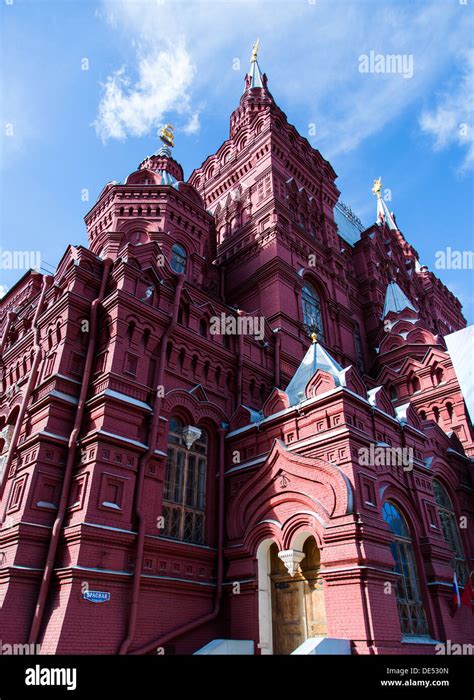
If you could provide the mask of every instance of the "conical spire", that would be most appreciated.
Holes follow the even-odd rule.
[[[381,193],[382,186],[381,177],[378,179],[374,180],[374,184],[372,188],[372,192],[377,198],[377,216],[376,223],[382,224],[385,222],[388,226],[390,230],[398,230],[398,228],[391,213],[390,213]]]
[[[306,399],[305,391],[308,384],[318,369],[320,369],[332,375],[336,380],[336,385],[340,384],[340,375],[344,370],[324,348],[317,340],[316,334],[312,334],[312,342],[306,353],[306,354],[286,389],[286,393],[289,399],[290,406],[295,405]]]
[[[395,281],[390,281],[387,287],[383,312],[382,318],[384,319],[388,314],[390,312],[398,313],[406,308],[410,309],[416,312],[417,310]]]
[[[244,94],[248,89],[259,88],[266,88],[266,79],[259,66],[257,57],[259,46],[259,39],[257,39],[253,47],[252,52],[249,71],[246,76],[244,91]]]

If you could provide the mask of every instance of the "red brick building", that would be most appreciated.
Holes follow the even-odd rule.
[[[254,54],[239,105],[231,115],[229,139],[184,181],[182,168],[171,155],[172,135],[165,130],[163,146],[122,183],[108,182],[85,219],[90,246],[68,246],[53,276],[28,271],[1,301],[1,431],[0,630],[3,643],[40,643],[42,653],[194,653],[212,640],[247,640],[256,653],[289,653],[321,637],[355,653],[434,653],[436,641],[472,642],[471,612],[465,607],[450,615],[453,571],[463,586],[471,567],[473,502],[472,426],[444,336],[466,326],[458,299],[424,266],[404,236],[376,186],[378,221],[367,229],[339,199],[334,168],[292,127],[272,96]]]

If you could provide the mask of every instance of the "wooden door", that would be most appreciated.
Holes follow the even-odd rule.
[[[326,635],[326,624],[322,581],[319,575],[319,553],[313,538],[308,539],[303,549],[307,555],[301,564],[301,573],[290,576],[284,565],[278,557],[278,548],[274,544],[271,549],[271,578],[272,600],[273,637],[273,653],[286,655],[291,653],[309,637]]]
[[[285,579],[273,580],[272,602],[274,649],[274,654],[289,654],[301,644],[306,639],[304,600],[302,593],[303,581]]]

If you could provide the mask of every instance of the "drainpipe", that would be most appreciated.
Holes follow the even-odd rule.
[[[132,655],[139,655],[146,654],[155,649],[164,645],[174,639],[188,633],[217,618],[219,614],[221,606],[223,589],[223,582],[224,560],[223,552],[224,548],[224,480],[225,446],[224,439],[226,431],[225,427],[218,430],[219,436],[219,464],[218,507],[218,531],[217,554],[217,583],[216,596],[213,609],[211,612],[162,636],[132,652]]]
[[[155,397],[151,424],[149,432],[148,447],[146,451],[140,458],[137,474],[137,482],[135,494],[135,514],[138,525],[138,531],[136,547],[135,565],[127,635],[120,646],[119,655],[127,655],[135,634],[137,620],[145,537],[145,521],[142,506],[145,472],[146,467],[150,458],[154,453],[158,431],[162,399],[161,392],[157,391]],[[182,272],[178,277],[178,281],[176,287],[171,321],[162,337],[157,381],[155,386],[160,387],[163,383],[167,342],[177,323],[178,314],[182,288],[184,283],[185,276]]]
[[[242,385],[243,381],[243,366],[244,344],[244,337],[243,333],[238,333],[238,347],[237,370],[237,386],[236,405],[235,407],[237,410],[242,403],[242,395],[243,389]],[[237,310],[237,317],[242,317],[245,315],[245,311],[241,310]]]
[[[274,330],[275,345],[274,354],[274,379],[276,388],[280,388],[281,379],[280,358],[281,338],[280,331],[280,327]]]
[[[15,311],[8,312],[7,321],[4,333],[0,341],[0,360],[3,366],[3,352],[10,330],[11,326],[17,315]],[[5,382],[3,380],[2,385],[2,394],[4,390],[4,386]]]
[[[74,425],[68,443],[68,451],[58,512],[54,523],[36,606],[29,637],[29,644],[36,644],[38,637],[43,617],[59,541],[61,531],[65,517],[78,441],[82,420],[84,412],[96,342],[98,309],[103,299],[109,274],[113,261],[107,258],[104,262],[101,284],[98,297],[94,299],[91,305],[89,342]]]
[[[364,624],[366,629],[368,649],[371,655],[375,655],[374,642],[374,635],[370,615],[370,605],[366,580],[362,580],[362,574],[360,571],[361,578],[360,582],[361,596],[363,610]],[[362,554],[360,540],[362,537],[362,522],[360,513],[357,513],[356,528],[357,528],[356,539],[356,544],[358,555],[358,559],[360,564],[364,563],[364,558]]]
[[[32,324],[34,347],[33,345],[34,358],[30,371],[28,383],[26,387],[25,394],[23,398],[5,462],[2,476],[0,482],[0,500],[3,496],[12,462],[16,452],[19,435],[30,399],[37,382],[38,369],[43,355],[43,351],[41,345],[41,335],[39,325],[39,318],[44,309],[45,297],[47,291],[52,283],[53,277],[49,275],[43,277],[42,287]],[[6,503],[4,506],[3,513],[0,519],[0,524],[3,523],[6,510]],[[6,338],[6,332],[2,339],[2,351]]]

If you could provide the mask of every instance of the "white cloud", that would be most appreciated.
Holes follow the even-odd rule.
[[[185,130],[192,133],[197,124],[195,101],[199,101],[203,113],[214,114],[229,102],[229,95],[234,89],[237,104],[253,41],[260,36],[260,64],[269,76],[269,87],[280,106],[292,105],[288,115],[304,135],[308,122],[316,122],[316,137],[310,140],[328,159],[353,151],[362,142],[378,133],[408,110],[418,108],[419,101],[432,92],[442,74],[456,59],[460,46],[468,44],[473,21],[465,8],[456,3],[437,2],[381,3],[377,0],[367,0],[363,3],[344,0],[319,0],[313,4],[288,0],[279,2],[262,0],[193,0],[186,2],[148,2],[140,0],[102,0],[103,13],[115,33],[121,34],[129,47],[131,36],[141,47],[167,46],[167,50],[174,54],[175,46],[181,46],[195,70],[191,85],[182,86],[182,98],[188,119]],[[413,57],[414,74],[410,80],[399,74],[360,74],[358,57],[371,51],[387,55],[399,54]],[[109,129],[122,135],[132,132],[112,122]],[[111,103],[115,103],[117,90],[114,81],[109,89]],[[118,97],[135,88],[118,84]],[[234,58],[241,58],[241,71],[232,70]]]
[[[199,111],[195,111],[191,116],[187,124],[183,127],[182,131],[188,134],[194,134],[198,132],[200,128],[200,115]]]
[[[104,142],[111,138],[123,140],[129,135],[142,137],[163,122],[168,111],[174,111],[185,114],[190,111],[190,96],[189,92],[195,73],[195,68],[186,49],[182,45],[165,48],[141,49],[138,59],[137,73],[138,77],[134,84],[123,66],[107,79],[97,118],[94,124],[98,135]],[[199,123],[195,114],[191,116],[191,128],[197,129]]]
[[[440,96],[438,103],[434,109],[423,111],[420,117],[420,124],[422,131],[434,137],[434,150],[442,150],[454,144],[466,149],[464,160],[462,166],[462,170],[474,167],[474,135],[473,131],[474,109],[474,49],[463,54],[462,63],[464,67],[460,80],[454,84],[451,90],[444,93]]]

